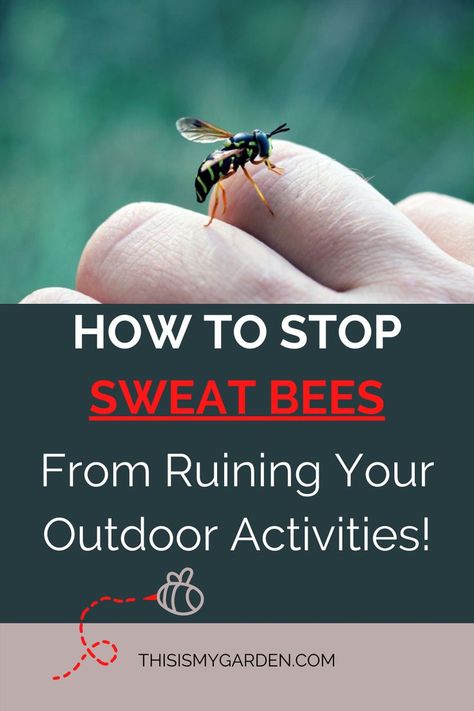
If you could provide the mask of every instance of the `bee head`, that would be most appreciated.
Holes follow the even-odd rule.
[[[256,129],[253,133],[254,138],[257,143],[259,150],[259,155],[263,158],[268,158],[272,151],[272,144],[271,140],[270,135],[266,133],[259,129]]]
[[[271,138],[276,134],[290,130],[286,123],[281,124],[275,129],[269,133],[266,133],[258,129],[254,131],[254,136],[257,143],[259,147],[259,153],[262,158],[268,158],[272,151],[273,147]]]

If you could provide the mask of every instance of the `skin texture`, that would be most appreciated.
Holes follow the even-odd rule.
[[[262,165],[250,169],[274,211],[272,218],[241,171],[225,184],[229,209],[206,229],[204,215],[172,205],[156,203],[135,203],[119,209],[96,230],[84,249],[77,272],[77,291],[57,288],[42,289],[27,296],[21,303],[286,303],[474,303],[474,204],[430,192],[412,196],[394,206],[372,187],[366,180],[325,155],[287,141],[275,141],[272,160],[286,171],[281,178]]]

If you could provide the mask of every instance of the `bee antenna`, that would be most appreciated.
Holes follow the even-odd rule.
[[[281,124],[270,133],[267,135],[270,137],[278,133],[289,131],[290,129],[285,122]]]

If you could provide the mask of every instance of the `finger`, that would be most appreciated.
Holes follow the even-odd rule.
[[[446,252],[457,259],[474,266],[474,204],[445,195],[433,193],[420,193],[411,196],[398,203],[397,207],[421,230]]]
[[[204,227],[205,219],[203,215],[171,205],[152,203],[136,203],[123,208],[110,217],[94,234],[85,248],[78,270],[77,285],[79,290],[100,301],[111,303],[201,303],[220,302],[235,303],[334,301],[335,293],[317,284],[260,241],[233,226],[216,220],[208,227]]]
[[[23,304],[94,304],[99,302],[80,292],[65,288],[52,287],[37,290],[26,296],[20,303]]]
[[[265,165],[250,169],[276,216],[271,216],[256,194],[253,187],[241,171],[227,183],[229,209],[222,219],[254,235],[280,253],[297,267],[321,283],[339,291],[376,283],[383,283],[397,271],[402,272],[408,262],[417,264],[430,259],[439,259],[440,255],[423,233],[365,180],[337,162],[313,150],[284,141],[276,141],[272,161],[278,166],[284,168],[285,174],[281,177],[267,170]]]

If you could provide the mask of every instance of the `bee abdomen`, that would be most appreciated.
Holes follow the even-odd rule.
[[[204,202],[209,192],[213,185],[216,181],[211,182],[209,179],[209,174],[207,170],[203,172],[198,171],[195,182],[195,186],[197,201],[200,203]]]
[[[200,203],[204,202],[212,187],[223,177],[228,173],[232,165],[233,157],[224,158],[214,165],[203,170],[202,169],[203,165],[210,160],[212,160],[213,154],[210,154],[199,167],[195,182],[195,186],[197,201]]]

